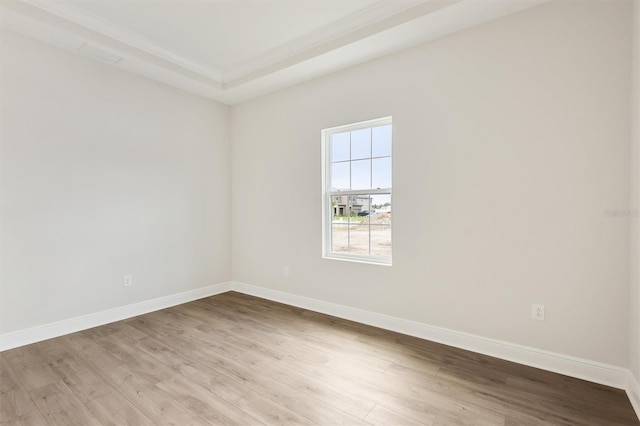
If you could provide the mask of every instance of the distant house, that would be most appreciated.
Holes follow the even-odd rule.
[[[333,216],[349,216],[349,204],[351,207],[351,211],[353,211],[355,215],[363,211],[371,211],[371,195],[343,195],[339,196],[333,197]]]

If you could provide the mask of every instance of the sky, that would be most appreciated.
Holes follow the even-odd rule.
[[[350,190],[388,188],[392,186],[391,160],[392,146],[392,125],[386,125],[347,132],[332,134],[331,139],[330,155],[331,167],[331,190]]]

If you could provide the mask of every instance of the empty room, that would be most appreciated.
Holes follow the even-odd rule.
[[[0,425],[489,425],[640,425],[640,0],[0,0]]]

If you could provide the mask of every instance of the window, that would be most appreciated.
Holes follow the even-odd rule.
[[[384,264],[391,264],[392,254],[392,207],[392,117],[378,119],[322,130],[323,162],[323,256],[327,258],[345,259]]]

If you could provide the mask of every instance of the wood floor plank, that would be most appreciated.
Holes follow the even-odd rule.
[[[516,411],[511,412],[509,411],[506,416],[505,422],[505,426],[554,426],[566,424],[566,423],[556,421],[552,422],[544,420],[540,417],[530,415]]]
[[[432,426],[436,416],[426,417],[425,416],[424,421],[418,422],[387,409],[379,405],[376,405],[367,416],[365,420],[372,425],[379,426],[395,426],[399,425],[408,426],[414,426],[421,425]]]
[[[240,404],[229,404],[228,401],[180,375],[175,376],[159,383],[156,386],[171,395],[192,411],[216,425],[234,425],[263,424],[263,423],[243,410],[248,402],[244,401]],[[290,418],[286,416],[282,417],[280,413],[275,414],[268,410],[264,410],[265,407],[261,406],[252,411],[260,411],[261,417],[265,417],[278,423],[283,420],[293,421],[294,422],[299,419]]]
[[[9,364],[4,357],[4,355],[0,352],[0,394],[6,393],[20,389],[19,383]]]
[[[254,341],[265,345],[269,345],[286,357],[287,356],[295,356],[299,358],[309,359],[310,362],[317,363],[325,363],[329,361],[329,356],[326,352],[315,350],[310,346],[290,336],[283,335],[274,329],[264,330],[256,330],[245,325],[237,325],[228,330],[233,333],[240,334]]]
[[[372,401],[376,404],[382,405],[390,407],[396,411],[402,412],[416,421],[422,422],[433,417],[438,413],[439,409],[431,404],[430,398],[425,397],[418,400],[410,398],[398,397],[393,391],[389,391],[388,387],[388,383],[383,382],[377,383],[371,383],[365,378],[358,378],[347,375],[341,372],[336,372],[321,366],[311,366],[292,357],[287,359],[286,363],[282,364],[286,367],[315,378],[323,382],[331,385],[334,389],[338,389],[342,392],[347,393],[357,398]]]
[[[9,364],[14,376],[20,383],[25,390],[30,391],[55,382],[60,379],[55,373],[39,355],[36,349],[36,345],[23,346],[3,353],[5,359]]]
[[[103,425],[120,426],[124,425],[141,426],[153,425],[155,423],[145,415],[129,401],[118,392],[111,392],[111,393],[94,398],[88,401],[86,405],[91,412],[99,421]]]
[[[308,392],[303,388],[297,388],[289,383],[289,377],[285,382],[278,380],[272,370],[278,370],[280,367],[269,365],[266,361],[254,364],[248,364],[227,359],[226,366],[217,369],[235,380],[237,384],[241,383],[246,391],[250,391],[305,418],[317,424],[344,425],[363,425],[367,424],[362,419],[348,413],[322,399],[316,399],[313,392]]]
[[[220,358],[209,364],[208,368],[203,368],[197,360],[195,364],[184,364],[180,370],[181,379],[187,379],[189,383],[195,384],[235,406],[257,419],[268,424],[312,424],[305,416],[298,414],[287,406],[271,399],[253,385],[257,375],[263,373],[259,371],[252,372],[231,360]],[[164,384],[160,383],[159,388]]]
[[[74,353],[72,349],[63,344],[63,341],[56,339],[52,339],[41,343],[36,348],[38,353],[51,369],[65,384],[75,395],[78,399],[84,403],[113,393],[115,389],[107,383],[92,370],[81,356]]]
[[[590,410],[569,394],[565,394],[561,399],[552,397],[554,390],[547,384],[548,391],[534,393],[504,385],[493,386],[487,385],[485,380],[479,380],[478,377],[484,375],[473,371],[464,371],[450,367],[443,367],[439,373],[438,377],[465,389],[466,393],[472,395],[477,404],[500,406],[518,407],[519,412],[538,418],[541,422],[549,422],[557,424],[574,424]],[[606,419],[599,418],[594,416],[595,425],[615,421],[614,415]],[[463,398],[469,401],[469,397]]]
[[[21,415],[17,417],[4,417],[0,418],[0,426],[42,426],[48,424],[45,418],[38,409],[34,405],[34,408],[29,410],[25,412]]]
[[[17,388],[6,392],[0,393],[0,406],[2,410],[2,416],[0,416],[0,421],[8,423],[14,423],[18,424],[23,423],[27,423],[40,418],[44,424],[44,419],[37,407],[27,392],[21,388]]]
[[[64,426],[73,425],[85,425],[89,426],[102,424],[88,409],[66,386],[62,381],[58,381],[34,390],[29,393],[38,408],[45,418],[48,424]]]
[[[76,354],[86,361],[91,363],[92,366],[99,366],[100,369],[107,369],[114,368],[124,363],[123,358],[119,358],[116,354],[109,351],[105,351],[95,340],[88,336],[83,332],[78,332],[69,335],[63,336],[57,339],[65,346],[73,350],[75,354]]]
[[[361,398],[351,392],[347,389],[334,386],[330,383],[312,376],[304,374],[300,372],[279,364],[275,366],[266,366],[263,362],[254,360],[249,363],[257,368],[264,380],[278,381],[289,385],[298,392],[310,395],[313,399],[322,401],[329,405],[352,415],[360,419],[364,419],[374,406],[374,402],[369,399]],[[287,364],[287,359],[280,361]]]
[[[357,425],[366,423],[359,418],[348,413],[322,399],[316,399],[313,393],[306,392],[304,388],[296,388],[278,380],[269,372],[274,368],[268,368],[267,363],[258,367],[260,371],[254,371],[240,363],[236,363],[231,359],[225,359],[224,363],[219,361],[213,365],[216,371],[220,371],[237,380],[232,386],[236,387],[240,385],[244,386],[245,391],[250,390],[300,415],[320,424],[348,424]],[[136,345],[145,351],[155,356],[159,361],[171,366],[174,370],[195,381],[216,394],[224,394],[219,387],[226,380],[218,378],[208,378],[202,371],[203,367],[186,360],[193,357],[193,353],[181,354],[176,350],[154,339],[141,339]],[[233,392],[229,399],[234,400],[238,398],[237,393]],[[208,361],[213,358],[211,354],[205,354],[204,359]],[[271,356],[265,356],[266,361],[272,360]]]
[[[171,377],[175,374],[171,367],[157,362],[154,358],[143,352],[136,349],[136,341],[131,341],[127,340],[122,337],[107,336],[95,341],[106,351],[118,354],[117,356],[122,359],[122,363],[129,366],[136,371],[137,374],[149,381],[155,383]]]
[[[421,382],[407,381],[396,381],[391,377],[372,369],[367,369],[360,366],[359,371],[349,371],[346,367],[340,368],[318,366],[314,367],[291,359],[290,364],[301,371],[310,371],[315,375],[323,375],[326,379],[335,383],[341,381],[343,386],[357,387],[359,391],[366,389],[369,393],[368,397],[373,399],[381,405],[406,411],[411,410],[416,413],[415,419],[420,422],[425,414],[429,415],[438,411],[442,411],[471,416],[478,419],[478,424],[495,424],[503,421],[504,417],[501,409],[496,410],[495,406],[485,407],[463,400],[453,398],[429,387],[421,386]]]
[[[530,377],[510,376],[507,380],[505,389],[512,394],[517,393],[526,395],[529,401],[543,401],[550,406],[556,404],[560,400],[564,400],[564,405],[570,407],[581,414],[588,413],[596,418],[603,412],[607,412],[607,418],[602,418],[603,422],[623,423],[634,420],[633,414],[623,409],[626,405],[624,390],[605,388],[597,385],[590,390],[591,398],[585,400],[582,396],[582,391],[585,387],[591,388],[593,384],[578,379],[563,377],[559,380],[554,380],[554,385],[550,387],[548,382],[538,378]],[[548,373],[540,371],[541,376]]]
[[[0,424],[129,425],[269,425],[292,424],[347,425],[400,425],[545,426],[549,425],[640,426],[625,392],[405,335],[242,294],[229,292],[96,328],[0,353]]]
[[[143,413],[157,424],[174,425],[204,426],[213,424],[188,409],[172,397],[153,384],[139,377],[134,370],[124,365],[104,372],[101,374]]]

